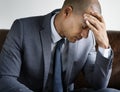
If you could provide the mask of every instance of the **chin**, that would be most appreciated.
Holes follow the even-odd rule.
[[[74,38],[69,39],[71,38],[67,38],[69,42],[74,43],[78,40]]]
[[[73,40],[68,40],[73,43],[74,43],[78,40],[75,39]]]

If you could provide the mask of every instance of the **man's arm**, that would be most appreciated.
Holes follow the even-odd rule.
[[[1,82],[0,87],[0,92],[32,92],[31,90],[24,85],[20,83],[17,79],[19,77],[21,66],[22,61],[21,57],[22,47],[23,34],[22,30],[23,26],[21,25],[19,21],[15,21],[10,31],[7,36],[6,40],[3,46],[3,48],[0,55],[0,84]]]
[[[90,84],[92,86],[94,87],[92,88],[99,89],[107,87],[111,74],[112,68],[112,64],[113,54],[112,50],[111,50],[109,58],[106,58],[98,51],[96,55],[95,48],[93,48],[89,54],[88,57],[87,62],[84,69],[85,77],[86,79]]]
[[[106,29],[105,23],[103,18],[99,13],[95,12],[94,12],[90,14],[86,14],[85,13],[84,18],[88,27],[92,30],[93,34],[93,38],[97,43],[100,48],[102,48],[102,52],[99,48],[96,56],[95,49],[95,44],[93,43],[94,45],[89,54],[88,57],[85,69],[83,70],[85,70],[85,74],[87,79],[90,83],[94,85],[95,88],[103,88],[107,87],[110,77],[112,68],[111,69],[112,63],[113,53],[109,45],[109,42],[107,34]],[[107,59],[106,56],[103,51],[107,52]],[[110,49],[109,50],[109,51],[106,50]]]

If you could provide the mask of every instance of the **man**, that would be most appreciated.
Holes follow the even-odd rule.
[[[54,82],[55,81],[54,76],[55,66],[55,62],[54,58],[55,58],[56,45],[59,40],[63,39],[65,40],[63,44],[61,49],[62,59],[62,82],[58,89],[62,89],[62,91],[67,92],[74,91],[73,83],[78,74],[82,71],[84,73],[85,77],[92,86],[94,88],[91,90],[87,89],[80,90],[77,92],[89,92],[89,91],[93,92],[97,91],[98,92],[117,92],[117,90],[111,89],[106,88],[108,84],[111,73],[111,69],[112,63],[113,53],[110,46],[106,31],[105,24],[104,20],[100,13],[101,13],[100,5],[97,0],[65,0],[64,4],[61,10],[56,10],[47,15],[43,16],[34,17],[21,19],[15,21],[11,29],[8,34],[2,50],[0,56],[0,92],[54,92],[55,87]],[[98,45],[98,50],[97,55],[95,49],[95,39]],[[58,92],[60,91],[55,91]]]

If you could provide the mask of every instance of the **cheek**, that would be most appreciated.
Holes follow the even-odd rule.
[[[72,35],[72,33],[74,29],[73,24],[70,22],[64,22],[62,28],[64,30],[62,30],[65,36],[69,36],[71,33]]]
[[[69,22],[65,24],[66,31],[67,30],[72,30],[74,27],[72,22]]]
[[[72,21],[68,20],[70,21],[65,20],[63,24],[63,30],[62,30],[65,37],[69,38],[73,38],[77,36],[80,36],[82,29],[81,28],[81,24],[76,21],[70,20]]]
[[[73,38],[77,36],[80,36],[82,31],[79,27],[80,26],[73,25],[69,26],[69,29],[65,31],[66,33],[65,32],[66,36],[67,36],[71,38]]]
[[[73,29],[73,34],[78,35],[80,35],[82,31],[81,27],[79,25],[75,25]]]

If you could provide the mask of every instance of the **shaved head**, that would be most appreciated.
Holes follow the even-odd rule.
[[[62,8],[55,18],[55,25],[58,32],[61,36],[61,37],[65,37],[71,42],[75,42],[77,40],[81,39],[81,37],[85,37],[86,38],[88,34],[89,30],[90,29],[86,23],[85,17],[84,17],[86,14],[93,17],[95,18],[93,19],[97,19],[98,15],[97,17],[92,15],[95,13],[102,15],[100,14],[101,12],[101,8],[99,3],[98,0],[65,0],[65,1]],[[80,34],[83,33],[82,35]]]
[[[67,6],[71,6],[73,8],[73,12],[78,13],[82,13],[88,9],[88,8],[92,8],[90,9],[95,8],[97,8],[94,10],[100,13],[101,13],[101,7],[98,0],[65,0],[63,7],[63,8]]]

